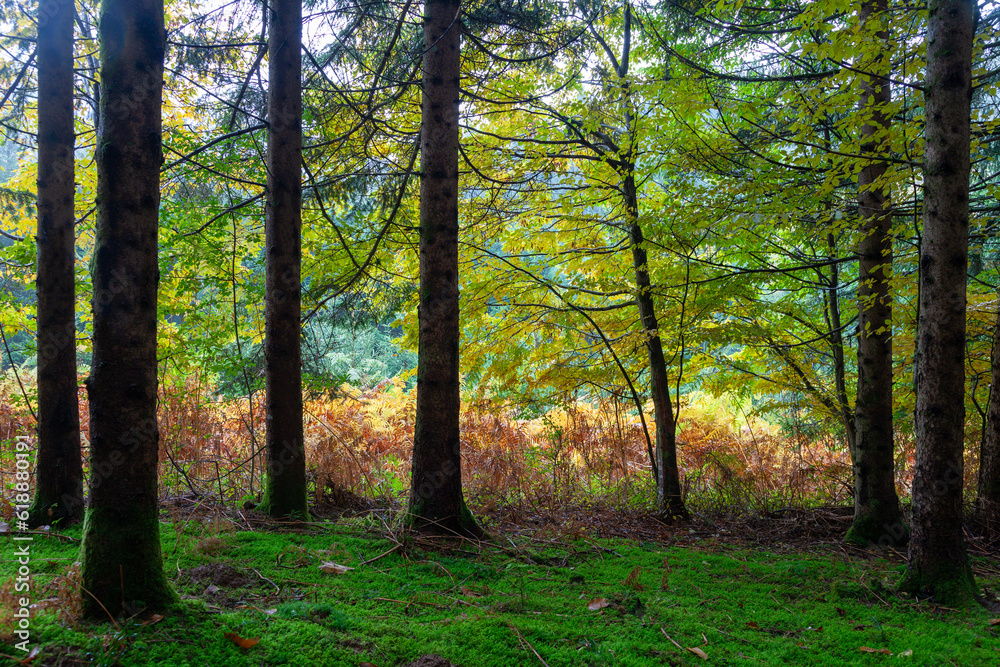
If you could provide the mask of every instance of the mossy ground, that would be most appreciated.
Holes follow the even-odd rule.
[[[705,540],[683,547],[636,541],[503,536],[492,530],[492,544],[392,541],[380,520],[356,517],[292,532],[236,529],[226,520],[179,521],[161,526],[166,572],[184,601],[160,620],[138,617],[113,624],[68,623],[46,610],[32,619],[32,643],[42,647],[32,666],[64,664],[257,667],[261,665],[356,666],[366,662],[382,667],[402,665],[430,652],[466,667],[514,665],[585,666],[589,665],[810,664],[996,665],[1000,660],[1000,626],[991,626],[988,611],[954,612],[896,596],[888,589],[900,579],[902,564],[876,556],[860,557],[828,546],[827,551],[773,553]],[[78,556],[77,542],[39,535],[32,544],[33,598],[55,595],[53,582]],[[15,568],[12,538],[0,535],[0,582],[12,578]],[[340,575],[319,570],[326,560],[356,568]],[[9,642],[0,644],[0,662],[23,657]],[[240,648],[224,632],[260,641],[250,648]],[[980,577],[981,587],[995,590],[998,582]],[[79,538],[79,527],[66,534]]]

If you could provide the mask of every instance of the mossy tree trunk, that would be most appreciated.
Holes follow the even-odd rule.
[[[986,419],[980,449],[976,509],[985,516],[994,516],[1000,512],[1000,312],[998,312],[993,337],[991,356],[991,380]]]
[[[481,536],[483,531],[466,506],[462,492],[460,438],[459,316],[458,243],[460,48],[460,0],[426,0],[424,8],[424,50],[422,80],[419,303],[419,332],[416,409],[411,485],[405,522],[416,530],[446,534]]]
[[[38,81],[37,278],[36,282],[37,318],[38,440],[35,495],[29,513],[29,526],[77,521],[83,514],[82,470],[77,392],[75,302],[74,167],[73,41],[75,4],[56,0],[40,2],[37,33]]]
[[[969,210],[971,71],[975,8],[972,0],[931,0],[927,33],[926,104],[923,231],[920,262],[916,415],[917,450],[912,491],[913,505],[908,563],[901,590],[934,596],[939,602],[951,606],[970,605],[975,599],[976,587],[963,540],[963,473],[965,376],[966,286]]]
[[[871,113],[871,119],[861,126],[861,151],[869,160],[858,176],[858,213],[862,236],[859,245],[859,315],[857,395],[855,403],[855,443],[852,449],[854,492],[854,521],[847,535],[847,541],[863,544],[898,545],[908,540],[908,532],[903,522],[894,483],[894,444],[893,440],[891,295],[890,288],[892,265],[891,201],[884,180],[888,165],[884,158],[887,151],[890,125],[889,106],[891,99],[890,82],[884,74],[889,68],[887,0],[869,0],[860,6],[859,21],[865,34],[874,37],[870,58],[862,67],[863,73],[859,77],[861,111]]]
[[[162,0],[102,0],[100,22],[100,40],[102,96],[100,126],[96,144],[98,210],[93,264],[93,351],[91,375],[87,382],[90,405],[90,493],[82,540],[82,580],[84,613],[91,618],[106,618],[106,613],[131,615],[142,609],[162,609],[175,600],[162,569],[158,515],[157,467],[158,459],[156,330],[157,324],[159,171],[162,163],[161,108],[165,38]]]
[[[301,0],[276,0],[270,3],[268,49],[268,149],[267,160],[265,324],[266,442],[268,460],[264,494],[258,509],[275,517],[308,518],[305,470],[301,373],[301,156],[302,133],[301,56],[302,10]]]

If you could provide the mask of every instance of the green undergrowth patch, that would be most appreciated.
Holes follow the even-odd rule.
[[[463,667],[546,664],[550,666],[750,664],[841,664],[994,665],[1000,661],[1000,632],[986,611],[955,612],[897,596],[890,589],[900,578],[900,565],[877,557],[861,559],[842,553],[773,553],[717,545],[695,548],[622,540],[555,540],[495,535],[492,544],[450,543],[387,539],[381,523],[355,518],[291,531],[239,530],[225,520],[161,523],[165,569],[183,600],[179,606],[157,617],[144,613],[112,623],[83,623],[48,607],[31,621],[32,643],[41,647],[33,665],[63,664],[256,667],[260,665],[396,667],[433,652]],[[32,601],[67,595],[79,542],[40,535],[32,543]],[[0,537],[0,580],[9,582],[17,569],[10,535]],[[0,646],[0,661],[25,657],[8,641]],[[79,529],[66,534],[79,539]]]

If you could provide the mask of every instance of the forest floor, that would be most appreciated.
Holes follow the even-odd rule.
[[[79,621],[79,597],[75,597],[80,529],[36,535],[31,545],[32,599],[39,607],[31,623],[32,654],[16,651],[9,638],[16,561],[10,534],[0,537],[0,630],[0,662],[43,667],[82,665],[377,667],[440,667],[752,664],[867,665],[871,664],[988,665],[1000,664],[1000,624],[988,610],[957,611],[892,593],[905,565],[904,554],[890,550],[847,547],[841,542],[850,514],[841,508],[787,511],[744,520],[698,520],[672,528],[645,514],[583,508],[568,509],[559,514],[498,511],[486,520],[492,539],[484,542],[434,540],[401,533],[388,523],[389,513],[377,510],[339,517],[318,509],[314,524],[277,524],[251,512],[222,512],[179,498],[165,508],[161,528],[164,565],[183,602],[168,613],[100,623]],[[1000,561],[994,547],[973,539],[969,547],[984,600],[995,608],[1000,587]]]

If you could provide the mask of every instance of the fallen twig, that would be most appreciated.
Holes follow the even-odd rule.
[[[505,622],[517,636],[531,651],[539,660],[545,667],[549,667],[545,660],[543,659],[531,644],[520,632],[511,622]]]

